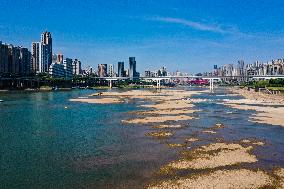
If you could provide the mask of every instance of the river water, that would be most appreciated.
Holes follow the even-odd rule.
[[[284,127],[253,123],[248,120],[253,111],[237,110],[217,103],[224,99],[237,99],[242,97],[229,95],[225,89],[218,89],[213,93],[206,93],[194,96],[191,98],[206,99],[206,101],[194,104],[199,111],[193,114],[197,119],[186,121],[187,127],[176,131],[174,137],[167,140],[157,140],[144,135],[154,129],[146,126],[125,126],[120,121],[135,116],[127,112],[142,109],[137,106],[143,102],[137,101],[120,104],[88,104],[68,101],[72,98],[76,98],[86,96],[96,92],[91,90],[76,90],[61,92],[40,92],[36,93],[26,92],[14,92],[0,93],[0,99],[4,100],[0,105],[0,156],[1,160],[0,181],[1,189],[45,189],[106,188],[143,188],[156,179],[160,179],[157,173],[161,166],[179,157],[179,151],[175,148],[170,148],[165,144],[182,142],[187,138],[204,129],[211,127],[216,123],[223,123],[226,127],[212,137],[205,134],[199,134],[199,138],[203,139],[195,145],[205,144],[217,138],[222,138],[228,141],[235,141],[246,138],[255,138],[266,141],[266,146],[253,150],[259,160],[254,166],[267,170],[280,166],[284,167]],[[186,90],[202,90],[189,88]]]

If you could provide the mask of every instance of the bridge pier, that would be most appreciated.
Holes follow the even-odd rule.
[[[111,90],[112,86],[112,80],[109,80],[109,87]]]
[[[209,79],[210,85],[210,91],[212,92],[214,89],[214,79]]]
[[[152,81],[156,81],[156,88],[159,89],[161,88],[161,80],[163,79],[159,78],[156,78],[152,79]]]
[[[112,87],[112,82],[118,79],[105,79],[108,81],[108,85],[111,90]]]
[[[212,79],[209,79],[209,84],[210,86],[209,87],[211,92],[213,92],[214,88],[214,78],[210,78]]]
[[[161,87],[161,80],[157,80],[157,89],[160,89]]]

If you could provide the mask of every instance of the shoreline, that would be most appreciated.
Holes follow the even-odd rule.
[[[220,104],[223,104],[231,107],[234,108],[242,110],[252,110],[256,112],[251,116],[249,121],[253,122],[284,127],[284,96],[277,96],[268,94],[264,94],[259,92],[249,91],[244,89],[236,88],[231,88],[230,91],[236,94],[240,95],[245,98],[244,99],[234,100],[227,100]]]
[[[205,93],[209,93],[209,90],[203,91],[169,90],[165,89],[158,92],[146,90],[110,91],[90,95],[85,99],[70,99],[68,100],[84,103],[97,103],[106,102],[106,104],[123,103],[128,103],[128,100],[137,99],[142,103],[137,106],[143,109],[129,113],[135,116],[127,120],[121,120],[123,125],[136,127],[140,126],[149,127],[149,131],[144,134],[145,137],[149,137],[153,140],[162,141],[171,149],[179,151],[178,158],[163,165],[158,172],[160,179],[150,181],[147,187],[148,189],[197,188],[212,188],[216,187],[227,188],[239,188],[278,187],[278,185],[284,185],[284,179],[277,181],[278,178],[283,176],[283,168],[279,167],[272,170],[273,174],[267,170],[258,168],[252,170],[251,165],[256,165],[260,157],[253,151],[256,149],[265,148],[266,142],[256,139],[242,138],[236,141],[229,141],[213,139],[209,136],[217,135],[227,126],[222,123],[216,123],[210,127],[199,130],[194,135],[190,135],[186,138],[180,138],[181,142],[171,141],[171,139],[179,137],[178,132],[189,127],[190,120],[199,119],[193,113],[203,111],[196,108],[194,103],[203,102],[203,100],[191,98],[192,95]],[[222,104],[236,108],[246,110],[261,108],[258,103],[261,97],[255,96],[249,92],[245,93],[244,91],[235,89],[234,93],[241,95],[247,95],[246,99],[224,101]],[[271,119],[267,118],[259,112],[252,116],[255,119],[265,118],[266,121],[270,123]],[[266,99],[262,99],[267,105],[276,104]],[[207,142],[203,145],[195,145],[200,141]],[[192,174],[182,174],[190,171]],[[264,109],[272,110],[270,108],[264,107]],[[235,179],[240,176],[241,179]],[[204,139],[204,135],[208,137]]]
[[[248,90],[244,88],[243,89],[239,87],[232,87],[228,89],[232,92],[235,93],[236,93],[246,98],[246,99],[253,100],[266,103],[275,104],[283,104],[284,106],[284,95],[277,95],[267,94],[260,92],[256,92],[253,90]]]

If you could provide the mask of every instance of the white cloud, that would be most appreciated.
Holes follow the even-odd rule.
[[[209,31],[217,33],[227,33],[227,31],[223,29],[219,26],[213,25],[209,25],[197,22],[196,22],[189,20],[182,19],[178,18],[166,17],[155,17],[150,19],[150,20],[163,22],[170,23],[180,24],[183,25],[188,26],[194,29],[204,31]]]

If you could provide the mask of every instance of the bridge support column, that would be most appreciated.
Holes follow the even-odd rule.
[[[210,79],[209,82],[210,80],[210,91],[212,92],[214,89],[214,79]]]
[[[157,89],[160,89],[161,87],[161,80],[157,80]]]
[[[111,90],[112,86],[112,80],[109,80],[109,87]]]

